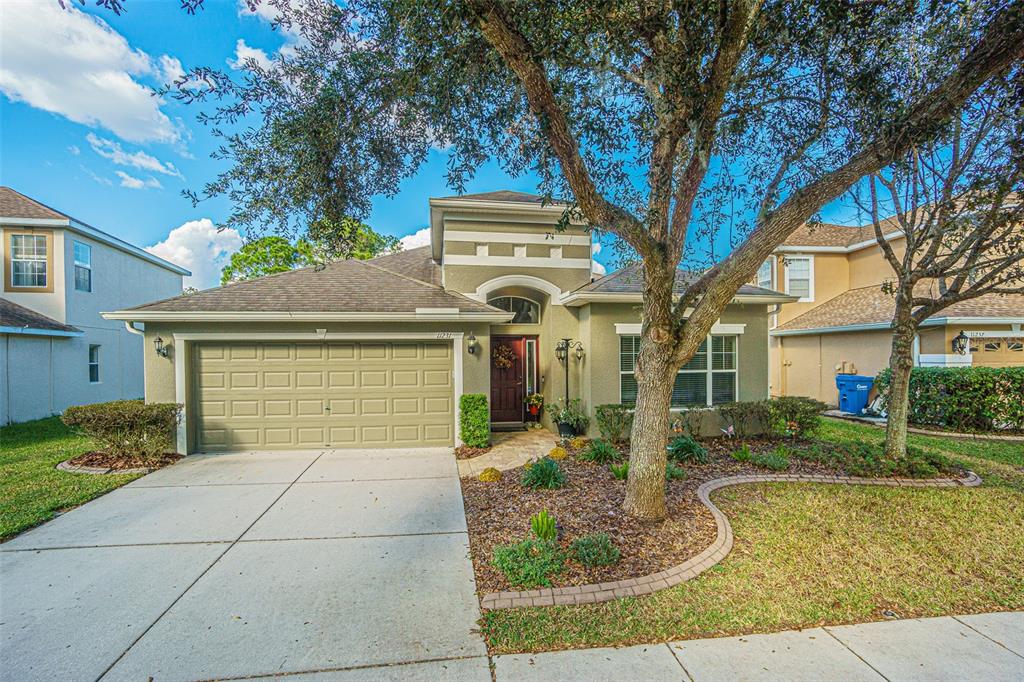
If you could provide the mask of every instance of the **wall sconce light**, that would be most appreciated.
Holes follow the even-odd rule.
[[[477,339],[472,331],[466,338],[467,350],[471,355],[475,354],[477,346]]]
[[[952,339],[952,348],[953,352],[965,356],[969,348],[969,338],[962,329],[959,334]]]
[[[154,340],[154,346],[156,354],[161,357],[168,357],[169,351],[169,347],[165,345],[162,338],[158,336]]]

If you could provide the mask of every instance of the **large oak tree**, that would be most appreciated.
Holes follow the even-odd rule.
[[[975,91],[994,76],[1018,72],[1024,51],[1023,0],[978,0],[974,2],[818,0],[504,0],[354,0],[342,6],[325,0],[264,0],[276,8],[290,39],[269,69],[250,61],[243,74],[194,68],[176,86],[176,96],[196,103],[224,143],[218,155],[233,165],[197,195],[227,195],[236,207],[227,223],[255,229],[293,229],[296,222],[367,213],[372,195],[396,193],[399,181],[417,170],[433,147],[449,151],[448,183],[458,191],[481,163],[495,158],[513,175],[530,169],[541,177],[544,194],[570,201],[565,220],[576,217],[623,240],[643,264],[642,340],[636,368],[638,391],[625,510],[636,517],[653,520],[665,515],[664,472],[671,389],[676,372],[698,348],[736,292],[781,241],[854,183],[900,158],[914,145],[937,137]],[[676,269],[696,246],[720,239],[726,229],[736,248],[702,272],[682,294],[673,291]]]

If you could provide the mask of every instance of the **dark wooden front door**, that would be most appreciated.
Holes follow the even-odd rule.
[[[508,337],[496,336],[491,339],[492,356],[491,361],[491,394],[490,409],[492,422],[522,422],[524,417],[525,377],[525,337]],[[503,346],[510,348],[512,359],[511,367],[504,368],[496,366],[493,354],[495,350]]]

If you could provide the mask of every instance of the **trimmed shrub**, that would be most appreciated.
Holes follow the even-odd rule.
[[[794,452],[797,456],[843,469],[848,475],[864,477],[900,477],[923,478],[935,477],[941,474],[953,474],[957,472],[957,467],[952,461],[940,454],[913,446],[908,446],[906,456],[897,460],[885,457],[883,444],[860,441],[852,441],[828,446],[822,445]]]
[[[908,420],[914,424],[936,425],[960,431],[988,431],[1003,428],[1024,429],[1024,367],[998,367],[937,367],[915,368],[911,371]],[[888,367],[877,376],[875,384],[885,400],[888,392],[890,374]]]
[[[812,434],[821,425],[821,413],[828,407],[825,403],[808,397],[786,396],[766,401],[766,407],[772,429],[780,435],[792,438],[803,438]]]
[[[603,439],[613,442],[621,442],[628,440],[634,417],[630,406],[619,404],[604,404],[596,407],[596,419],[599,431]]]
[[[547,456],[551,459],[557,460],[564,459],[568,456],[568,452],[565,448],[560,446],[556,446],[550,451]]]
[[[620,464],[611,463],[608,465],[611,472],[617,480],[625,480],[628,478],[629,466],[629,462],[627,461]]]
[[[706,449],[702,445],[689,435],[681,435],[673,439],[667,447],[667,454],[669,459],[682,464],[693,463],[698,463],[703,464],[708,462],[708,454]]]
[[[551,585],[550,576],[560,573],[564,568],[565,556],[555,543],[531,539],[527,539],[518,543],[494,547],[493,563],[495,568],[503,573],[511,585],[517,588],[529,588]]]
[[[577,458],[583,461],[587,461],[599,464],[604,464],[618,461],[621,457],[621,453],[610,443],[606,441],[598,439],[590,442],[587,447],[578,454]]]
[[[566,477],[558,462],[548,457],[544,457],[525,466],[521,478],[521,482],[523,486],[535,489],[558,489],[565,485]]]
[[[175,430],[180,420],[182,405],[173,403],[145,403],[141,400],[120,400],[110,402],[68,407],[61,416],[64,424],[92,438],[100,443],[104,451],[115,457],[136,457],[147,458],[156,457],[173,449],[174,445]]]
[[[547,510],[543,510],[530,518],[531,529],[536,538],[542,541],[554,541],[557,536],[557,526],[555,518],[548,513]]]
[[[490,422],[487,398],[484,394],[463,394],[460,398],[460,437],[463,443],[470,446],[483,448],[490,446]]]
[[[619,550],[612,542],[607,533],[593,533],[574,539],[570,546],[570,554],[581,564],[588,567],[608,566],[618,562],[621,555]]]
[[[478,475],[478,479],[483,482],[496,482],[502,480],[503,476],[501,471],[493,467],[487,467]]]
[[[768,401],[738,401],[720,405],[716,408],[726,425],[732,425],[737,436],[741,438],[763,434],[768,432],[771,419]]]

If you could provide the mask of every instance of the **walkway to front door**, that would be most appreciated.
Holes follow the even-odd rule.
[[[546,456],[557,443],[557,436],[545,428],[514,432],[493,432],[491,436],[493,448],[485,454],[475,457],[458,461],[459,477],[475,476],[487,468],[495,468],[504,471],[519,467],[534,459]]]

